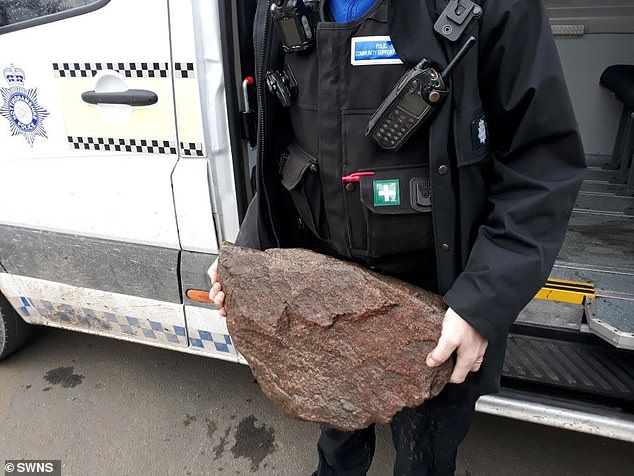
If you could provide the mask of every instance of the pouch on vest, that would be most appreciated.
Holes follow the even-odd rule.
[[[293,141],[282,155],[280,165],[281,183],[288,191],[295,207],[305,225],[311,230],[313,234],[321,239],[326,239],[328,235],[324,212],[322,189],[317,160],[305,152],[300,146]]]
[[[398,254],[419,252],[433,247],[433,238],[431,208],[431,189],[428,168],[423,166],[398,166],[359,171],[359,187],[346,187],[349,212],[349,228],[353,247],[370,258],[379,258]],[[360,208],[361,213],[355,212],[355,208]],[[358,249],[364,245],[365,250]]]

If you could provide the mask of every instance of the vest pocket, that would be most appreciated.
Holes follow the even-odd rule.
[[[357,240],[367,242],[367,257],[372,258],[379,258],[398,254],[418,252],[433,247],[433,239],[431,208],[431,189],[428,168],[421,166],[401,166],[360,171],[358,197],[363,213],[363,221],[350,217],[352,235],[358,237],[365,235],[366,240]]]
[[[323,240],[327,238],[327,226],[325,220],[322,189],[319,173],[319,167],[316,159],[307,153],[293,141],[282,155],[280,163],[281,183],[288,191],[295,207],[301,219],[314,235]]]

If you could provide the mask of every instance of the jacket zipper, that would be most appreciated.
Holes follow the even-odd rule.
[[[258,123],[258,131],[259,137],[257,154],[258,176],[261,185],[266,208],[267,215],[276,244],[279,249],[280,246],[280,240],[273,220],[271,203],[264,179],[264,174],[263,170],[264,164],[265,136],[264,112],[265,102],[264,96],[265,90],[264,70],[270,53],[270,16],[271,0],[266,0],[266,10],[263,35],[263,46],[259,54],[260,61],[258,70],[257,83]]]

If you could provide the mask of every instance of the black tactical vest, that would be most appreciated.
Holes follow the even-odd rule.
[[[367,41],[376,48],[390,48],[388,32],[388,0],[380,0],[363,17],[348,23],[319,22],[316,33],[316,45],[307,52],[287,54],[285,61],[298,81],[298,95],[289,112],[295,138],[282,155],[280,162],[281,182],[289,192],[302,220],[326,249],[336,254],[372,265],[396,259],[419,256],[433,246],[429,168],[428,128],[423,127],[397,152],[383,150],[365,131],[370,117],[411,64],[364,60],[365,54],[381,60],[381,51],[364,50],[358,43]],[[433,39],[430,23],[428,35]]]

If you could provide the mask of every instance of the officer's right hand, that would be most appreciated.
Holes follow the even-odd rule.
[[[224,317],[226,317],[226,312],[224,308],[225,293],[222,290],[221,285],[218,280],[218,271],[217,273],[218,260],[216,259],[208,269],[208,274],[210,278],[211,283],[210,298],[219,309],[219,314]]]
[[[448,360],[452,353],[456,352],[456,363],[448,382],[458,384],[464,382],[469,372],[476,372],[480,369],[488,343],[487,339],[483,336],[465,320],[450,307],[446,313],[442,325],[441,336],[436,347],[427,357],[426,362],[429,367],[436,367]]]

